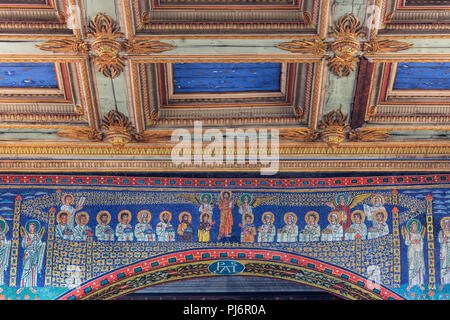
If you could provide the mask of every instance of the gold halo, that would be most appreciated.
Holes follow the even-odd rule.
[[[66,213],[69,218],[70,214],[68,211],[60,211],[56,216],[56,220],[59,225],[60,223],[60,219],[62,218],[60,218],[62,213]]]
[[[309,224],[308,217],[311,215],[315,216],[316,220],[316,223],[320,222],[319,221],[319,214],[315,211],[310,211],[306,213],[305,218],[306,223]]]
[[[150,211],[146,210],[142,210],[137,213],[137,218],[139,222],[139,223],[143,223],[142,220],[142,214],[147,213],[148,217],[148,221],[147,221],[144,223],[149,223],[151,220],[152,219],[152,215]]]
[[[182,216],[186,214],[187,216],[188,214],[188,222],[191,223],[192,221],[192,216],[189,212],[185,211],[184,211],[180,213],[178,217],[179,222],[182,223]]]
[[[247,213],[242,217],[244,222],[245,222],[245,215],[249,215],[251,218],[251,222],[249,223],[253,223],[254,221],[254,217],[253,213],[247,212],[249,213]]]
[[[441,219],[440,223],[442,230],[445,230],[445,222],[446,220],[450,220],[450,217],[445,217]]]
[[[380,198],[383,205],[385,204],[385,198],[379,194],[377,194],[375,195],[371,198],[371,200],[372,205],[376,206],[375,205],[375,200],[376,198]]]
[[[381,212],[383,215],[383,222],[386,222],[387,218],[387,212],[385,210],[381,209],[377,210],[373,213],[373,215],[376,219],[377,213]]]
[[[9,231],[9,227],[7,223],[4,219],[4,218],[0,216],[0,220],[4,225],[4,229],[2,230],[0,230],[0,233],[5,234]]]
[[[73,204],[75,200],[75,197],[71,194],[65,193],[67,194],[63,194],[61,198],[63,204],[65,204],[65,201],[64,201],[66,197],[70,196],[72,199],[71,203],[69,204]]]
[[[81,215],[85,215],[87,220],[86,223],[86,225],[89,221],[89,217],[90,218],[88,213],[84,211],[80,212],[78,212],[75,217],[75,221],[78,225],[80,224],[79,220]]]
[[[128,214],[130,218],[131,219],[127,222],[130,223],[132,219],[132,215],[130,211],[126,209],[125,209],[123,210],[122,210],[118,213],[117,218],[119,222],[121,222],[121,218],[120,218],[123,213],[128,213]]]
[[[365,215],[363,211],[361,210],[356,210],[352,212],[351,215],[351,220],[354,224],[354,215],[355,213],[359,213],[361,216],[361,223],[364,223],[365,219]]]
[[[264,225],[265,223],[264,217],[267,215],[268,215],[272,218],[271,219],[270,223],[274,223],[274,218],[275,220],[274,214],[272,212],[266,211],[268,212],[263,213],[261,217],[261,219]]]
[[[337,216],[337,223],[340,223],[341,219],[341,213],[338,211],[334,211],[336,210],[332,211],[328,214],[328,220],[331,225],[331,215],[334,214]]]
[[[200,222],[203,222],[203,216],[206,215],[208,216],[208,222],[212,221],[211,220],[211,215],[206,212],[203,212],[200,216]]]
[[[284,221],[287,225],[288,223],[287,218],[290,214],[291,215],[294,217],[294,221],[293,224],[296,224],[297,222],[297,215],[295,213],[291,212],[286,212],[288,213],[285,213],[284,217]]]
[[[102,221],[100,220],[100,216],[104,214],[106,214],[108,216],[108,220],[107,220],[106,224],[109,224],[111,220],[111,215],[108,211],[104,210],[97,212],[97,214],[96,219],[98,223],[98,224],[102,224]]]
[[[162,217],[164,213],[167,213],[169,217],[168,220],[169,223],[172,219],[172,213],[170,211],[166,210],[165,210],[161,212],[159,216],[160,221],[163,221]]]
[[[229,198],[227,199],[231,200],[232,196],[232,192],[229,190],[222,190],[220,193],[220,199],[223,199],[223,195],[225,192],[229,193]]]

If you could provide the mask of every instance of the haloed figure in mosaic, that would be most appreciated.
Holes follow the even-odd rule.
[[[156,233],[159,241],[167,242],[168,241],[175,241],[175,230],[171,223],[170,222],[172,218],[172,216],[171,212],[167,211],[162,211],[159,216],[160,222],[157,224],[156,229]]]
[[[276,229],[273,223],[274,223],[274,216],[272,212],[266,212],[262,215],[262,219],[263,225],[258,228],[258,234],[257,241],[260,242],[273,242],[275,237],[276,231]]]
[[[277,237],[277,242],[296,242],[298,238],[298,227],[296,224],[297,220],[297,216],[292,212],[289,212],[284,215],[285,226],[282,228],[278,230]]]
[[[318,223],[319,219],[319,216],[317,212],[313,211],[309,211],[305,216],[306,225],[304,229],[300,232],[299,239],[299,241],[309,242],[310,241],[319,241],[320,239],[320,235],[321,231],[320,227]]]
[[[70,194],[66,194],[62,196],[62,201],[63,205],[62,205],[60,210],[68,213],[68,218],[67,222],[69,227],[73,229],[75,222],[75,214],[83,208],[84,204],[83,205],[84,199],[82,197],[78,203],[76,203],[75,208],[73,205],[75,201],[74,195]]]
[[[364,222],[365,216],[364,212],[360,210],[356,210],[352,212],[351,217],[352,222],[353,222],[350,227],[345,230],[344,240],[348,240],[357,240],[355,239],[365,240],[367,236],[367,228]]]
[[[333,211],[329,213],[328,218],[329,223],[326,228],[322,231],[322,235],[321,240],[324,241],[341,241],[343,237],[343,226],[339,223],[340,221],[340,213],[342,212],[337,211]]]
[[[123,210],[119,213],[118,217],[119,223],[116,227],[116,230],[115,230],[118,242],[119,241],[133,241],[133,229],[130,223],[131,219],[131,212],[127,210]]]
[[[76,215],[75,220],[77,224],[77,225],[74,229],[74,239],[78,241],[87,241],[89,237],[93,237],[93,233],[92,229],[86,224],[89,222],[89,216],[87,212],[80,212]]]
[[[450,256],[449,247],[450,225],[450,217],[444,217],[441,221],[441,229],[438,235],[438,240],[440,244],[440,273],[441,285],[439,286],[439,290],[443,290],[444,286],[450,284]]]
[[[188,242],[192,242],[194,239],[193,229],[191,224],[192,218],[191,214],[188,212],[181,212],[179,216],[179,222],[180,222],[177,229],[177,232],[179,236],[179,240],[181,241]]]
[[[373,239],[384,236],[389,234],[389,227],[387,223],[386,224],[387,216],[387,212],[383,209],[381,209],[374,212],[369,220],[373,220],[372,225],[373,226],[368,229],[368,239]]]
[[[211,220],[211,215],[207,213],[204,213],[200,215],[200,221],[198,231],[198,241],[201,242],[209,242],[211,238],[210,232],[212,228],[212,227],[215,223],[216,222]]]
[[[9,227],[5,220],[1,217],[0,218],[0,286],[5,285],[4,280],[4,276],[5,272],[8,268],[9,264],[10,251],[11,247],[11,240],[6,239],[6,235],[9,229]],[[4,290],[0,287],[0,293]]]
[[[19,229],[22,237],[22,241],[21,245],[24,251],[23,253],[22,266],[22,273],[20,283],[20,287],[15,293],[20,294],[24,288],[28,288],[32,293],[36,293],[36,291],[33,287],[37,286],[37,277],[40,273],[42,269],[46,244],[41,239],[44,232],[44,229],[37,220],[30,220],[24,225],[26,226]]]
[[[253,223],[254,219],[254,215],[249,213],[244,216],[244,223],[238,223],[241,228],[241,242],[254,243],[255,241],[256,229]]]
[[[403,225],[402,233],[405,243],[408,248],[407,252],[408,268],[408,285],[406,290],[409,291],[412,287],[417,286],[422,290],[426,289],[423,287],[424,282],[425,268],[423,248],[423,239],[424,227],[422,230],[421,222],[415,219],[407,221],[406,228]]]
[[[234,207],[234,201],[232,200],[232,196],[231,191],[225,190],[220,193],[221,199],[218,206],[220,211],[220,217],[219,234],[217,240],[220,240],[223,236],[227,237],[231,237],[232,228],[233,224],[233,220],[232,211]]]
[[[111,216],[109,212],[107,211],[100,211],[97,215],[97,221],[98,223],[95,229],[95,234],[98,240],[101,241],[114,241],[114,233],[113,229],[109,226],[110,220],[111,222]]]
[[[155,232],[150,224],[151,219],[152,217],[150,211],[146,210],[142,210],[138,212],[137,217],[139,223],[137,224],[136,224],[134,232],[137,241],[156,241],[156,236]]]
[[[60,239],[67,240],[73,240],[73,236],[74,237],[72,228],[69,226],[68,221],[69,213],[64,211],[62,211],[58,213],[56,218],[57,224],[55,228],[55,237]]]

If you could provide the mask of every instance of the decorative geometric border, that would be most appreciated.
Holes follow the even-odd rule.
[[[218,248],[216,249],[200,249],[176,252],[149,259],[120,269],[92,280],[75,289],[68,292],[57,298],[58,300],[113,299],[125,294],[138,290],[146,286],[141,284],[137,281],[133,281],[137,276],[154,275],[164,271],[173,272],[170,268],[186,265],[192,265],[194,269],[198,263],[232,259],[238,261],[254,263],[263,267],[269,264],[284,271],[286,267],[292,267],[284,274],[264,274],[256,272],[243,272],[242,275],[267,276],[305,283],[305,280],[296,279],[292,278],[292,272],[304,270],[316,273],[325,278],[336,279],[347,285],[354,294],[360,298],[390,300],[403,300],[403,298],[385,287],[379,285],[373,286],[372,282],[360,276],[341,268],[298,255],[273,250],[229,249]],[[178,277],[175,270],[175,279],[159,279],[153,282],[157,284],[178,280],[214,276],[213,273],[192,272]],[[351,299],[351,294],[345,296],[339,285],[332,289],[319,286],[318,287],[336,295]]]
[[[252,178],[193,178],[161,177],[132,177],[110,176],[42,175],[0,175],[0,176],[0,185],[8,185],[12,187],[15,185],[56,185],[62,188],[65,186],[119,186],[142,187],[153,187],[157,188],[166,187],[180,188],[178,187],[229,188],[269,188],[292,189],[318,187],[389,186],[394,185],[395,187],[413,185],[440,184],[450,184],[450,174],[411,175],[403,176],[379,176],[357,177],[323,178],[278,178],[274,179]]]

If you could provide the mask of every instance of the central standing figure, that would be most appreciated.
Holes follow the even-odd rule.
[[[220,211],[220,217],[219,234],[217,240],[220,240],[223,236],[227,237],[231,237],[232,228],[233,224],[232,210],[234,207],[234,202],[231,196],[231,191],[227,190],[223,190],[220,194],[221,199],[218,206]]]

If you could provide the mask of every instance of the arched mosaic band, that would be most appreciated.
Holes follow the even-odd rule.
[[[245,267],[238,275],[268,277],[292,281],[316,287],[346,299],[371,300],[402,300],[403,298],[388,289],[347,270],[324,263],[320,261],[297,255],[279,251],[269,250],[229,249],[216,248],[216,249],[182,251],[163,255],[119,269],[90,281],[60,297],[59,300],[82,300],[99,299],[104,300],[116,298],[122,295],[147,287],[175,281],[197,278],[220,276],[221,275],[210,271],[210,266],[218,261],[237,262]]]

